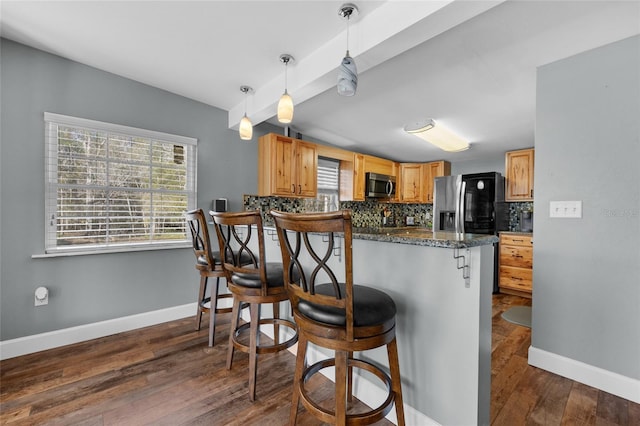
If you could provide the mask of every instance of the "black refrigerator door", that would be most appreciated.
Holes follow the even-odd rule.
[[[465,187],[464,202],[464,228],[466,233],[491,234],[495,233],[496,228],[495,223],[495,189],[496,181],[494,176],[490,175],[468,175],[463,177],[466,183]]]

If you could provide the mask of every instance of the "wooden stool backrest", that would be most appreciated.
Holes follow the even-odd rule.
[[[345,310],[346,322],[346,337],[348,341],[353,341],[353,301],[352,244],[351,212],[347,210],[325,213],[288,213],[272,210],[271,214],[275,221],[282,254],[285,285],[293,308],[295,312],[301,299],[314,304],[334,307]],[[334,253],[336,238],[343,237],[344,257],[344,276],[345,292],[341,290],[335,273],[327,263]],[[334,295],[315,294],[315,285],[330,283]],[[322,235],[322,238],[314,238],[315,244],[308,238],[310,233]],[[298,280],[290,279],[299,276]]]
[[[184,214],[187,223],[191,233],[193,250],[196,258],[196,269],[214,269],[215,265],[215,259],[213,255],[208,227],[206,221],[205,215],[202,209],[197,209],[195,210],[189,211]]]
[[[227,274],[228,282],[231,282],[231,276],[236,273],[259,275],[261,280],[263,292],[266,296],[267,289],[266,285],[267,281],[263,229],[260,211],[245,211],[243,212],[209,212],[214,221],[220,249],[221,262]],[[257,246],[257,254],[249,245]]]

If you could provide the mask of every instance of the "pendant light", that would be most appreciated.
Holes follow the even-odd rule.
[[[281,62],[285,64],[285,90],[278,103],[277,112],[277,117],[279,122],[287,124],[292,122],[293,116],[293,111],[294,107],[292,98],[287,91],[287,73],[288,63],[294,59],[291,55],[287,54],[282,54],[279,58]]]
[[[241,86],[240,89],[245,95],[245,102],[244,115],[241,120],[239,126],[239,135],[242,140],[251,140],[253,133],[253,128],[252,124],[250,120],[247,116],[246,110],[248,93],[252,92],[254,90],[248,86]]]
[[[358,14],[358,9],[354,4],[346,3],[339,8],[338,13],[342,18],[347,20],[347,48],[345,57],[343,58],[338,70],[337,85],[338,94],[342,96],[352,96],[356,93],[358,78],[356,65],[354,60],[349,53],[349,22],[351,17],[354,13]]]

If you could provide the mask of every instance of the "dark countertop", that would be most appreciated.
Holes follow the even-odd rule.
[[[499,234],[519,235],[527,236],[531,236],[534,234],[531,232],[511,231],[500,231]]]
[[[475,234],[459,234],[452,232],[433,232],[430,228],[418,227],[402,227],[360,228],[354,227],[352,231],[353,240],[365,240],[432,247],[443,248],[466,248],[493,244],[498,242],[499,238],[495,235]],[[275,233],[275,226],[268,225],[264,225],[264,229],[271,233]]]
[[[353,228],[353,238],[357,239],[386,242],[445,248],[465,248],[493,244],[499,241],[498,237],[494,235],[474,234],[458,234],[451,232],[435,232],[428,228],[416,227],[405,227],[393,228]]]

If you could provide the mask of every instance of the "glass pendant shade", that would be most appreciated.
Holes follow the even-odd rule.
[[[240,121],[239,126],[239,133],[241,140],[251,140],[253,133],[253,126],[251,120],[247,116],[247,94],[253,91],[251,87],[242,85],[239,89],[244,93],[245,97],[244,115]]]
[[[292,99],[285,89],[284,93],[281,97],[278,103],[277,112],[277,117],[279,122],[287,124],[292,122],[294,108]]]
[[[252,138],[253,132],[253,128],[252,124],[250,120],[246,115],[246,112],[245,114],[241,120],[239,126],[239,134],[241,139],[244,140],[251,140]]]
[[[354,96],[356,92],[358,80],[357,70],[355,62],[347,50],[346,55],[343,59],[339,67],[337,82],[337,86],[338,94],[342,96]]]
[[[277,107],[277,118],[280,123],[287,124],[292,122],[293,117],[294,107],[292,97],[288,94],[287,87],[287,71],[289,62],[293,61],[294,59],[291,55],[287,54],[282,54],[279,58],[281,62],[285,65],[285,83],[284,92],[279,101]]]

